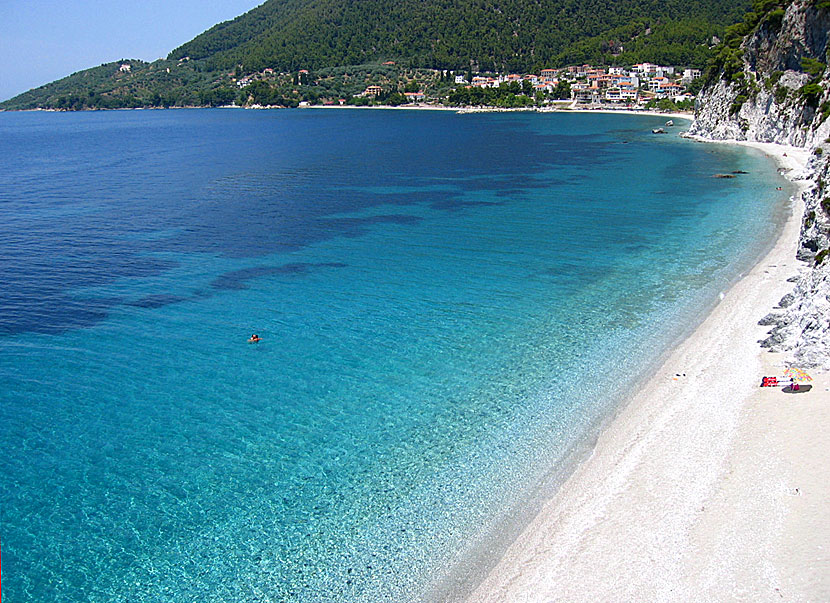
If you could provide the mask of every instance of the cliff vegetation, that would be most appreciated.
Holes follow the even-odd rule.
[[[718,48],[707,70],[706,83],[698,100],[698,110],[690,134],[709,139],[769,142],[807,148],[812,152],[806,173],[793,175],[797,179],[805,180],[808,186],[802,197],[805,208],[799,242],[798,257],[803,263],[792,293],[783,298],[776,309],[760,322],[772,328],[762,345],[776,351],[788,351],[793,362],[805,366],[819,366],[830,369],[830,214],[830,75],[827,68],[830,32],[830,0],[754,0],[752,10],[741,23],[728,28],[722,45]]]

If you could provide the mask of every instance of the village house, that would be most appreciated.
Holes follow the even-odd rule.
[[[637,102],[638,98],[638,92],[637,87],[628,85],[629,86],[624,85],[620,86],[614,86],[606,90],[605,99],[610,102]]]
[[[682,76],[681,81],[684,85],[688,85],[694,80],[702,76],[701,70],[697,69],[685,69]]]
[[[639,78],[634,75],[614,75],[611,79],[610,85],[616,87],[631,87],[638,88],[640,84]]]
[[[498,79],[490,77],[479,76],[475,76],[472,80],[472,86],[476,87],[485,88],[497,88],[500,82]]]
[[[649,80],[648,85],[649,90],[656,93],[660,89],[667,86],[671,83],[669,79],[665,77],[659,76],[655,76]]]
[[[605,99],[610,102],[621,102],[622,100],[621,89],[618,87],[612,87],[605,91]]]
[[[633,71],[645,77],[651,77],[656,75],[657,69],[658,66],[650,63],[643,63],[639,64],[636,64],[632,67]]]
[[[683,86],[675,83],[664,77],[654,78],[649,82],[649,90],[653,92],[658,98],[673,97],[683,92],[684,90]]]
[[[542,69],[540,74],[540,78],[542,82],[551,82],[557,79],[558,70],[554,69]]]
[[[585,88],[574,93],[574,98],[578,104],[599,104],[601,99],[599,92],[595,89]]]
[[[681,93],[684,91],[684,87],[681,85],[670,81],[667,83],[663,83],[652,89],[656,94],[663,96],[673,96]]]
[[[595,69],[590,72],[587,78],[590,87],[600,89],[605,89],[612,85],[616,76],[607,73],[601,69]]]

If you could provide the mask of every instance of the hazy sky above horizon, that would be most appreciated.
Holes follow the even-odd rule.
[[[151,61],[165,56],[172,50],[219,22],[231,19],[261,4],[264,0],[136,0],[130,2],[111,0],[87,0],[80,2],[49,0],[0,0],[0,101],[81,70],[121,59],[140,59]]]

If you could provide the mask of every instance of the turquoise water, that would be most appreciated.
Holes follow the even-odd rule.
[[[5,595],[12,601],[376,601],[418,599],[430,584],[467,563],[471,547],[505,528],[539,480],[564,471],[564,458],[587,441],[623,395],[759,255],[776,233],[787,194],[771,162],[751,151],[650,134],[664,119],[644,116],[541,114],[457,115],[445,112],[180,110],[61,114],[0,114],[0,515]],[[747,171],[733,179],[713,179],[712,174]],[[253,331],[264,338],[258,345],[245,343]]]

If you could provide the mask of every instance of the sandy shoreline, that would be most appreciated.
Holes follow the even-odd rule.
[[[582,463],[504,554],[499,562],[467,600],[474,602],[592,601],[830,601],[830,469],[825,461],[830,449],[824,430],[830,422],[830,375],[816,375],[809,393],[785,394],[778,388],[759,388],[761,375],[781,374],[785,357],[763,351],[758,344],[768,329],[757,324],[793,286],[786,279],[799,273],[800,264],[794,257],[804,205],[798,200],[772,250],[728,292],[696,331],[668,355],[663,365],[600,436],[592,455]],[[751,144],[774,156],[782,167],[796,170],[806,165],[808,151],[764,144]]]
[[[475,107],[447,106],[421,103],[396,106],[383,105],[367,106],[332,105],[310,105],[299,107],[303,109],[336,109],[361,110],[445,111],[463,114],[523,112],[527,113],[592,113],[653,116],[669,119],[682,119],[690,121],[694,119],[694,113],[672,112],[664,112],[660,111],[622,108],[617,109],[611,108],[600,108],[545,107],[541,108],[531,107],[519,108]]]

